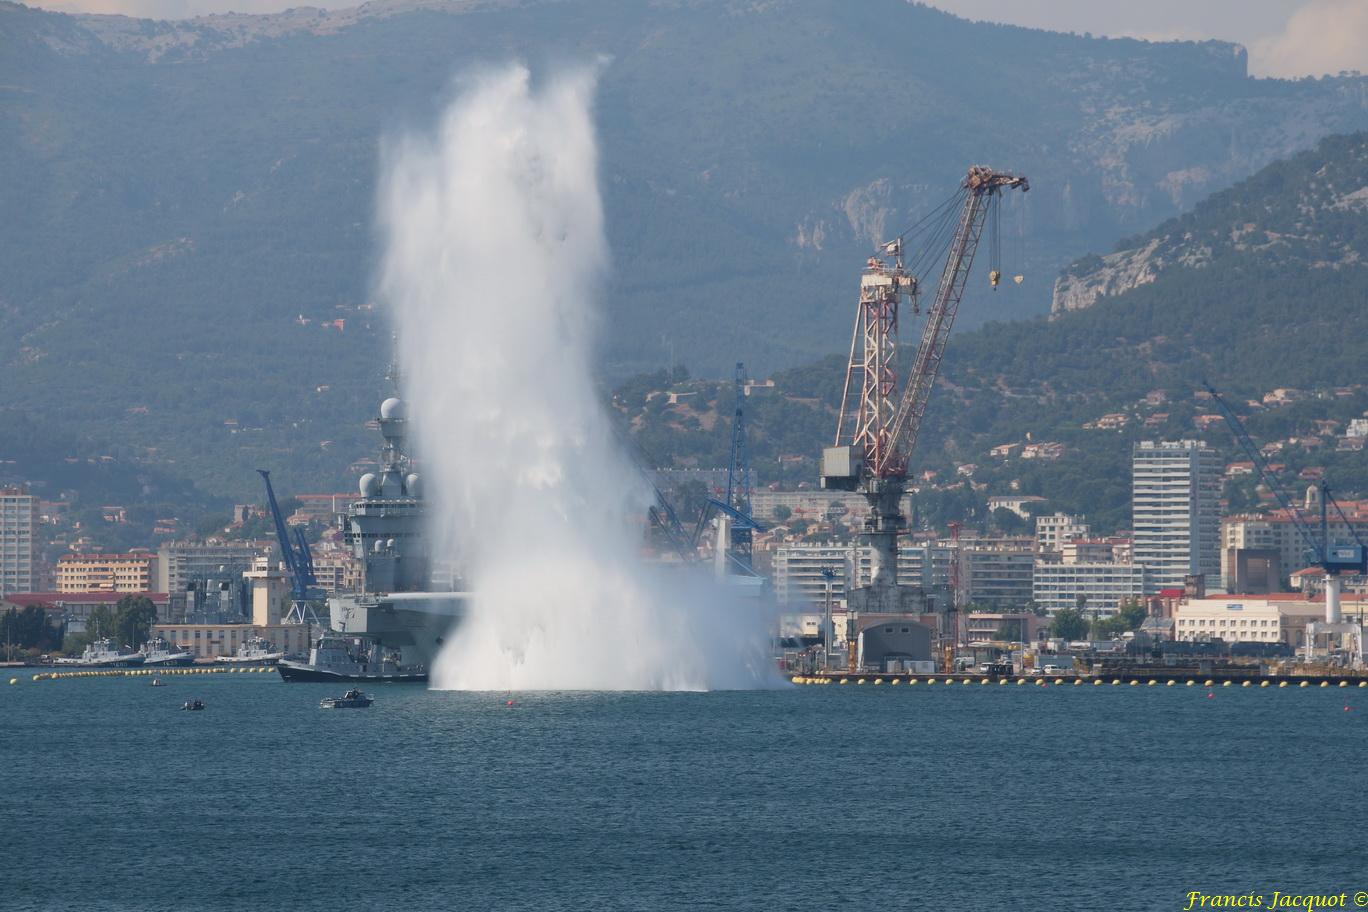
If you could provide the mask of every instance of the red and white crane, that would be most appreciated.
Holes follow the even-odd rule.
[[[905,298],[918,313],[920,285],[915,264],[910,269],[904,260],[904,235],[882,246],[882,255],[869,258],[861,278],[860,293],[835,444],[823,450],[820,479],[824,488],[857,491],[868,499],[871,510],[859,540],[873,552],[869,584],[850,590],[849,608],[862,612],[922,612],[927,605],[921,587],[899,586],[897,576],[897,539],[906,526],[901,509],[909,461],[917,442],[921,425],[989,212],[1005,189],[1030,190],[1027,178],[972,165],[951,204],[962,197],[962,204],[914,359],[899,396],[897,349],[899,310]]]

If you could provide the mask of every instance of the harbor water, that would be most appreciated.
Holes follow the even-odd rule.
[[[1,908],[8,910],[328,910],[861,910],[1182,910],[1190,893],[1340,892],[1367,889],[1359,758],[1368,742],[1368,692],[1327,689],[983,687],[800,687],[754,693],[435,693],[409,684],[370,688],[376,704],[365,710],[320,711],[319,698],[342,693],[336,686],[281,683],[273,674],[170,678],[154,689],[146,677],[31,682],[27,673],[0,693]],[[205,712],[180,712],[184,700],[205,702]]]

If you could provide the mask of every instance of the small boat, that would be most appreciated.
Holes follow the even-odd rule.
[[[267,665],[274,664],[284,658],[284,651],[276,650],[270,640],[259,636],[253,636],[244,641],[233,656],[216,656],[216,662],[224,664],[255,665]]]
[[[186,701],[181,708],[182,710],[197,711],[205,710],[205,706],[201,700],[197,699],[192,701]]]
[[[87,645],[82,655],[78,658],[58,658],[55,664],[99,668],[136,667],[144,664],[145,656],[139,652],[126,652],[110,637],[95,640]]]
[[[373,699],[356,688],[348,691],[341,697],[326,698],[320,701],[321,708],[365,708],[372,705]]]
[[[143,657],[144,667],[184,667],[192,664],[195,657],[193,653],[172,644],[162,636],[158,635],[148,640],[139,652]]]
[[[160,678],[154,678],[151,682],[151,686],[158,687],[165,686]]]

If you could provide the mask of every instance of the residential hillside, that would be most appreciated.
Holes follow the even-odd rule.
[[[1109,289],[1085,308],[1063,308],[1054,318],[992,324],[953,338],[912,469],[922,482],[923,516],[934,521],[965,509],[985,520],[987,497],[1017,493],[1047,497],[1046,507],[1091,513],[1101,531],[1128,526],[1130,444],[1138,439],[1200,437],[1226,451],[1231,461],[1244,461],[1202,384],[1207,379],[1243,412],[1251,432],[1298,485],[1325,478],[1345,495],[1363,494],[1368,411],[1368,359],[1360,340],[1368,336],[1368,236],[1363,208],[1368,192],[1368,133],[1327,138],[1314,149],[1275,164],[1123,246],[1150,261],[1146,280],[1124,286],[1102,278],[1117,260],[1094,255],[1074,263],[1060,284]],[[814,482],[817,452],[832,437],[845,357],[836,357],[775,375],[774,387],[756,388],[746,400],[760,478]],[[648,450],[680,465],[725,464],[731,396],[722,385],[674,386],[676,404],[628,384],[616,402]],[[1229,489],[1232,510],[1260,505],[1252,477],[1244,475]],[[694,404],[713,400],[721,404],[720,416]]]
[[[379,0],[349,11],[296,10],[276,16],[226,15],[173,23],[50,13],[0,1],[0,261],[0,384],[6,402],[32,405],[63,431],[129,449],[218,493],[247,496],[258,464],[312,489],[345,482],[350,464],[372,448],[362,424],[373,412],[391,328],[371,304],[373,187],[381,138],[430,119],[449,96],[452,77],[473,66],[522,57],[544,76],[559,60],[607,55],[597,109],[614,271],[606,303],[603,370],[610,379],[683,361],[699,376],[724,376],[739,358],[766,375],[842,347],[859,264],[873,245],[943,200],[971,162],[1026,172],[1034,189],[1003,214],[1003,268],[1025,278],[992,294],[977,286],[964,306],[965,325],[1048,312],[1054,275],[1085,249],[1103,250],[1329,133],[1368,127],[1368,80],[1357,76],[1296,82],[1249,79],[1242,50],[1230,44],[1110,40],[970,22],[904,0],[594,0]]]

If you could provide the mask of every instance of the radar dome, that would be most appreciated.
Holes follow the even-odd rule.
[[[387,420],[400,420],[404,418],[404,404],[402,400],[398,398],[392,397],[385,400],[380,407],[380,418]]]
[[[410,497],[421,497],[420,476],[415,473],[410,473],[405,480],[405,486]]]
[[[359,489],[362,496],[367,498],[377,496],[381,488],[380,481],[376,474],[372,473],[367,473],[362,475],[359,481]]]

